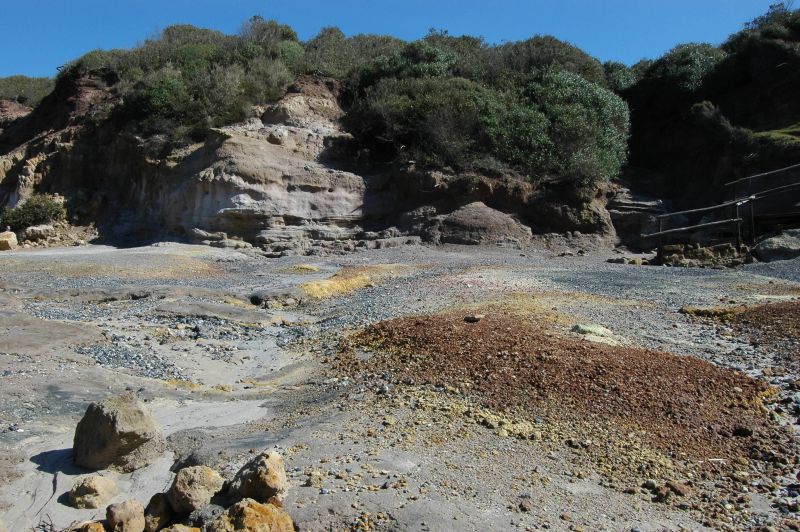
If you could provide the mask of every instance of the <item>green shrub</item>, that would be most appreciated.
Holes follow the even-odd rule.
[[[726,55],[724,51],[709,44],[699,44],[693,43],[678,45],[652,64],[647,70],[644,76],[645,81],[654,81],[675,87],[684,92],[692,92],[699,89],[704,79]]]
[[[575,73],[601,86],[606,86],[605,72],[600,62],[575,46],[550,36],[537,36],[527,40],[504,44],[497,49],[500,61],[509,69],[515,72],[526,74],[535,74],[547,70],[562,70]]]
[[[33,194],[22,204],[14,208],[4,208],[0,222],[0,226],[4,230],[6,226],[10,226],[13,231],[20,231],[30,226],[53,223],[64,219],[66,214],[63,204],[52,197],[48,195],[40,194]]]
[[[50,78],[35,78],[19,75],[0,78],[0,99],[6,99],[18,101],[20,103],[33,107],[45,96],[51,92],[54,86],[54,80]]]
[[[628,110],[624,101],[609,91],[573,73],[553,70],[544,74],[519,92],[502,92],[466,79],[453,77],[413,77],[405,79],[385,78],[365,90],[365,96],[357,100],[348,117],[349,126],[361,140],[386,158],[414,159],[422,164],[461,170],[485,167],[514,169],[533,179],[568,179],[582,182],[615,177],[627,158]]]
[[[631,87],[638,79],[637,74],[633,69],[620,62],[608,61],[603,64],[605,75],[609,88],[615,92],[619,93]]]

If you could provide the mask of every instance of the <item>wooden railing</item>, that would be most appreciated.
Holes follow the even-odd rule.
[[[711,206],[669,213],[658,216],[659,224],[659,230],[653,233],[640,235],[644,238],[661,237],[668,235],[687,232],[698,229],[735,224],[736,246],[740,250],[743,242],[742,235],[742,223],[747,221],[751,244],[756,241],[755,212],[754,206],[757,201],[777,193],[800,188],[800,180],[792,183],[759,191],[744,197],[737,197],[736,189],[739,183],[748,182],[756,178],[779,174],[794,169],[800,169],[800,164],[786,167],[741,178],[725,183],[725,186],[733,186],[733,200]],[[732,216],[725,219],[668,229],[664,229],[664,221],[672,217],[722,210],[732,208]],[[750,208],[744,216],[740,209],[746,205]]]

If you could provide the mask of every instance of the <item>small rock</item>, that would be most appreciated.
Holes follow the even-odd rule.
[[[534,506],[531,500],[529,499],[525,499],[520,502],[519,507],[520,511],[527,513],[531,512],[534,510]]]
[[[472,314],[464,317],[464,321],[468,323],[476,323],[480,321],[484,318],[485,318],[485,315],[481,314]]]
[[[180,524],[176,524],[160,530],[163,532],[201,532],[201,529],[196,527],[192,527]]]
[[[73,526],[69,528],[69,532],[106,532],[106,529],[102,522],[96,521],[88,521]],[[0,532],[5,532],[6,529],[0,528]]]
[[[280,506],[289,488],[283,458],[276,452],[263,452],[244,465],[234,478],[230,487],[230,492],[241,497],[253,498],[257,501],[278,503]]]
[[[135,500],[129,500],[124,502],[108,506],[106,510],[106,520],[111,531],[116,532],[144,532],[145,525],[144,508],[141,503]]]
[[[683,497],[688,495],[691,491],[687,485],[678,482],[672,481],[668,481],[665,486],[670,489],[675,494]]]
[[[213,496],[223,488],[224,480],[216,471],[206,466],[193,466],[181,469],[177,474],[170,489],[166,495],[173,510],[178,513],[187,513],[209,504]]]
[[[261,504],[250,498],[246,498],[231,507],[216,521],[207,528],[207,532],[294,532],[295,528],[292,518],[283,509],[271,504]]]
[[[78,478],[74,483],[69,493],[69,498],[70,502],[75,508],[84,509],[95,509],[103,507],[108,501],[119,492],[115,483],[112,479],[98,475],[91,475]]]
[[[145,509],[145,532],[155,532],[161,529],[171,521],[173,512],[166,494],[159,493],[152,496]]]

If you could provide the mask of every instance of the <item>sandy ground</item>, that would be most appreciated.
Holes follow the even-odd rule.
[[[292,486],[286,506],[302,530],[638,530],[785,527],[795,515],[793,478],[774,478],[769,490],[743,487],[747,502],[725,498],[718,516],[703,515],[709,506],[697,506],[678,499],[659,503],[635,481],[612,486],[569,446],[510,437],[458,415],[457,403],[471,399],[428,387],[362,378],[340,372],[335,365],[340,339],[379,321],[399,316],[453,311],[467,313],[501,308],[541,319],[557,334],[569,335],[574,324],[597,324],[608,328],[623,344],[697,357],[769,382],[790,405],[798,372],[779,351],[760,347],[723,324],[680,313],[681,307],[751,304],[792,300],[800,296],[800,268],[795,261],[730,270],[703,270],[606,264],[609,254],[563,257],[544,251],[462,247],[377,250],[338,257],[300,257],[273,259],[197,246],[165,244],[127,250],[96,246],[4,253],[0,255],[0,519],[13,531],[29,530],[44,520],[61,527],[99,515],[99,511],[71,509],[64,496],[77,476],[87,473],[71,464],[71,443],[75,425],[89,402],[130,390],[146,401],[168,436],[171,451],[158,462],[132,474],[115,476],[122,492],[117,499],[138,498],[142,503],[169,484],[174,464],[207,463],[230,475],[253,449],[276,448],[285,455]],[[789,425],[797,422],[792,408],[773,408],[774,423]],[[267,302],[256,307],[250,301],[254,292]],[[799,345],[789,338],[784,351]]]

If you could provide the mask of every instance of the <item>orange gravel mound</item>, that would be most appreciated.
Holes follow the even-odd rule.
[[[374,351],[365,361],[353,355],[343,357],[352,371],[391,372],[398,381],[457,387],[489,408],[500,410],[520,409],[544,418],[573,419],[595,419],[643,431],[647,443],[667,453],[681,452],[694,459],[748,457],[760,460],[766,449],[784,448],[789,461],[794,461],[790,436],[772,421],[762,402],[772,392],[765,383],[694,358],[639,348],[607,346],[561,336],[536,323],[514,316],[490,315],[475,323],[467,323],[460,314],[400,318],[381,322],[350,339],[354,346]]]

